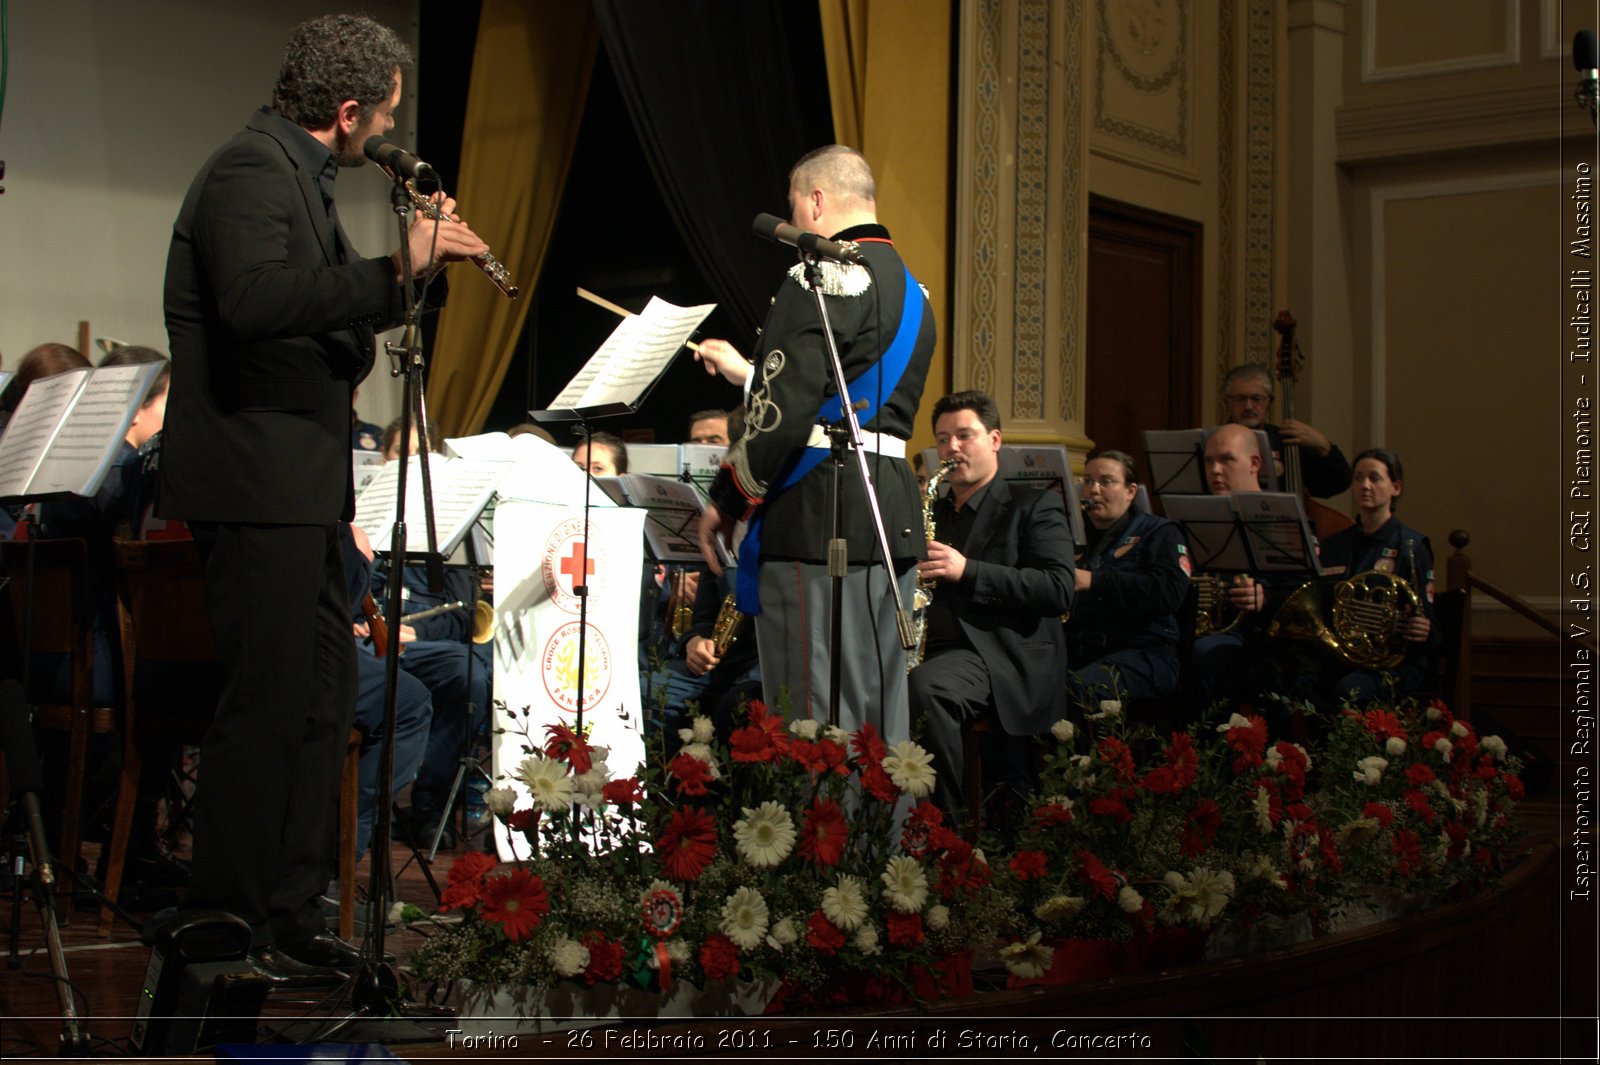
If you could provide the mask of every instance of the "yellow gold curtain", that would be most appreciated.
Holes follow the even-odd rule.
[[[497,394],[521,333],[556,219],[583,112],[599,35],[588,3],[526,3],[521,0],[483,0],[465,118],[458,197],[461,214],[507,267],[523,295],[510,301],[470,265],[451,266],[451,293],[439,321],[429,391],[429,414],[439,438],[480,432]]]
[[[874,170],[878,193],[878,217],[894,237],[896,247],[915,276],[928,288],[940,336],[924,393],[923,412],[951,388],[946,330],[952,320],[949,209],[954,190],[949,181],[954,134],[950,126],[952,35],[952,0],[823,0],[819,0],[835,134],[838,142],[860,149]],[[912,448],[932,446],[932,435],[924,413],[918,415]]]

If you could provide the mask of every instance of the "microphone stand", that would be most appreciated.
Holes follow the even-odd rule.
[[[850,398],[822,287],[821,256],[803,250],[800,256],[817,309],[833,378],[845,418],[828,427],[833,457],[832,539],[829,544],[827,565],[830,579],[830,638],[829,725],[839,726],[842,682],[842,618],[843,584],[848,568],[849,551],[843,523],[843,481],[844,451],[852,448],[878,545],[888,576],[901,646],[909,652],[916,644],[911,615],[906,609],[894,571],[880,507],[865,455],[864,442],[854,403]],[[880,715],[885,709],[880,703]]]

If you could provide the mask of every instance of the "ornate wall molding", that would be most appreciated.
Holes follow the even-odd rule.
[[[1274,314],[1274,234],[1276,179],[1275,166],[1277,75],[1276,63],[1277,27],[1275,0],[1247,0],[1245,38],[1246,49],[1245,122],[1244,254],[1242,349],[1218,351],[1225,365],[1265,359],[1274,348],[1271,324]]]
[[[1193,12],[1188,0],[1096,0],[1096,24],[1092,124],[1097,133],[1124,143],[1123,150],[1101,143],[1101,151],[1141,164],[1165,158],[1167,166],[1178,163],[1177,171],[1193,178],[1192,107],[1191,103]],[[1128,107],[1130,91],[1138,107]]]
[[[1376,0],[1364,0],[1362,12],[1361,50],[1361,82],[1372,83],[1433,76],[1448,73],[1515,66],[1519,63],[1520,42],[1519,0],[1504,0],[1505,46],[1498,52],[1390,66],[1380,66],[1377,57],[1378,30],[1376,24],[1378,6]]]
[[[1218,364],[1217,381],[1226,373],[1234,348],[1235,310],[1234,256],[1236,236],[1234,212],[1235,181],[1234,129],[1235,123],[1235,21],[1234,0],[1218,0],[1218,145],[1217,178],[1218,204],[1217,275],[1217,331],[1216,358]]]

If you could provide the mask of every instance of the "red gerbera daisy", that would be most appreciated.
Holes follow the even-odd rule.
[[[500,925],[507,938],[518,943],[541,924],[543,915],[549,911],[549,900],[542,879],[524,869],[516,869],[508,875],[488,878],[485,882],[483,916],[486,920]]]
[[[1048,864],[1048,858],[1043,851],[1029,849],[1019,851],[1010,859],[1009,866],[1019,880],[1028,880],[1044,877]]]
[[[1217,803],[1209,798],[1201,798],[1186,815],[1180,841],[1180,852],[1189,857],[1197,857],[1209,850],[1221,826],[1221,812]]]
[[[717,836],[716,823],[704,809],[698,807],[680,808],[673,811],[666,830],[656,845],[668,876],[675,880],[689,881],[696,880],[715,855]]]
[[[486,853],[475,851],[463,855],[452,864],[448,876],[448,884],[440,897],[441,911],[468,909],[483,899],[483,876],[498,863],[496,858]]]
[[[886,744],[874,726],[867,722],[851,736],[851,746],[860,762],[868,766],[880,764],[887,754]]]
[[[1082,872],[1085,880],[1097,894],[1106,899],[1110,899],[1116,896],[1118,889],[1116,879],[1097,857],[1088,851],[1084,850],[1078,853]]]
[[[636,777],[624,777],[605,782],[602,789],[602,796],[605,801],[617,805],[635,805],[643,802],[644,796],[640,783]]]
[[[819,799],[805,813],[799,849],[802,857],[823,866],[834,866],[840,861],[848,836],[848,828],[839,804],[834,799]]]
[[[571,766],[575,776],[589,772],[592,767],[591,746],[568,725],[558,723],[544,726],[547,737],[545,752],[548,757],[565,761]]]

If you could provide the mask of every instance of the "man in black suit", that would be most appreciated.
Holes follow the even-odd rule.
[[[845,377],[863,430],[867,461],[887,534],[889,559],[884,559],[853,455],[842,473],[842,504],[848,571],[843,581],[840,722],[848,730],[871,722],[890,743],[909,739],[904,652],[899,642],[888,580],[892,568],[909,608],[913,563],[925,555],[915,480],[904,455],[936,340],[932,310],[876,215],[876,190],[871,168],[855,149],[833,144],[805,155],[791,170],[788,197],[792,224],[798,229],[857,244],[865,264],[822,263],[820,280]],[[722,573],[709,540],[744,518],[751,522],[740,557],[737,595],[741,612],[755,615],[764,691],[770,705],[786,691],[798,717],[829,720],[831,585],[828,570],[833,484],[828,437],[821,424],[842,420],[813,293],[802,266],[796,265],[773,299],[753,368],[723,341],[702,342],[700,354],[708,369],[747,383],[743,436],[729,448],[709,494],[713,505],[700,525],[703,551],[714,573]]]
[[[330,877],[338,776],[355,699],[355,667],[337,522],[354,514],[349,439],[353,391],[374,358],[374,329],[398,325],[403,309],[399,255],[361,259],[338,224],[332,186],[340,168],[361,165],[366,138],[390,130],[410,52],[395,33],[363,17],[333,14],[297,26],[286,49],[272,102],[206,162],[192,183],[174,227],[165,282],[165,312],[173,359],[158,514],[187,521],[205,557],[208,607],[224,676],[224,690],[204,745],[205,767],[197,801],[193,878],[185,909],[225,909],[252,925],[252,960],[269,979],[313,978],[359,963],[359,952],[327,932],[317,902]],[[444,203],[439,227],[415,217],[408,236],[411,261],[421,275],[487,249]]]
[[[991,396],[976,390],[944,396],[933,407],[933,425],[941,461],[957,461],[944,480],[950,489],[934,505],[936,536],[918,570],[921,580],[936,582],[927,612],[924,659],[910,674],[911,711],[926,713],[925,745],[933,755],[937,777],[935,800],[951,816],[962,807],[962,723],[991,715],[1001,727],[985,737],[985,787],[1011,798],[1031,790],[1025,738],[1042,733],[1066,715],[1066,657],[1061,615],[1070,609],[1074,590],[1073,545],[1061,495],[1054,491],[1021,488],[997,477],[1001,433],[999,411]]]

